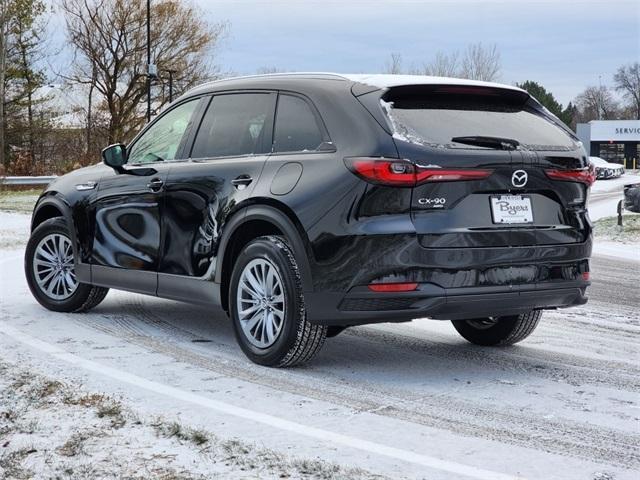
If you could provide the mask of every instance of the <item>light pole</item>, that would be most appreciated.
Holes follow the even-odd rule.
[[[599,86],[597,99],[598,101],[598,120],[601,120],[601,115],[603,108],[603,96],[601,75],[599,75]]]
[[[171,103],[173,99],[173,74],[178,72],[177,71],[177,70],[170,69],[160,70],[169,74],[169,103]]]
[[[152,80],[157,77],[157,70],[155,65],[151,63],[151,40],[150,17],[150,4],[151,0],[147,0],[146,5],[146,23],[147,45],[147,121],[149,122],[151,119],[151,88]]]

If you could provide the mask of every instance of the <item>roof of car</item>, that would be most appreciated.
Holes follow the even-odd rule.
[[[294,73],[277,73],[234,77],[207,82],[189,91],[189,95],[204,93],[222,88],[273,88],[275,84],[301,80],[310,81],[344,81],[360,83],[381,89],[385,89],[398,86],[413,85],[444,85],[481,86],[506,89],[525,92],[521,89],[514,86],[498,83],[456,78],[415,75],[371,74],[347,74],[320,72],[298,72]]]
[[[514,86],[504,84],[459,78],[418,75],[375,74],[347,74],[341,76],[345,79],[381,88],[388,88],[407,85],[444,85],[479,86],[499,88],[521,91],[523,90]]]
[[[589,156],[589,160],[594,161],[594,163],[599,163],[603,165],[612,165],[617,167],[621,167],[623,165],[610,162],[600,157],[594,156]]]

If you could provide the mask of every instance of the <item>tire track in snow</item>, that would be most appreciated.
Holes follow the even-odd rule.
[[[419,337],[413,332],[409,335],[396,331],[388,332],[368,327],[348,329],[342,334],[354,338],[365,339],[386,345],[392,345],[400,351],[411,351],[420,355],[436,359],[451,358],[478,366],[497,368],[506,371],[518,370],[543,379],[564,382],[571,385],[589,384],[640,393],[640,367],[631,358],[629,363],[610,360],[594,359],[578,355],[518,347],[503,349],[489,349],[466,344],[462,349],[459,345],[446,343],[425,337],[423,331]],[[165,319],[163,313],[158,311],[157,306],[146,307],[146,298],[141,296],[129,298],[126,304],[122,304],[127,315],[117,315],[115,321],[125,330],[144,335],[151,334],[147,327],[141,328],[139,320],[148,326],[154,327],[153,335],[161,334],[167,338],[182,338],[191,342],[202,339],[202,335],[192,332],[188,327],[175,325],[173,318]],[[215,335],[206,335],[214,345],[224,348],[229,353],[236,353],[235,344],[215,342]],[[180,305],[179,310],[190,310],[191,316],[205,313],[205,309]],[[580,342],[584,328],[572,331],[581,335],[571,339],[571,343]],[[624,334],[623,340],[636,346],[638,341]],[[608,333],[609,329],[603,329],[595,325],[599,331],[596,338],[601,339],[601,333]],[[555,322],[554,329],[559,323],[562,328],[567,328],[560,322]],[[217,325],[211,323],[210,327],[213,332]],[[137,316],[137,321],[132,321],[131,315]]]
[[[468,345],[461,349],[459,345],[438,342],[420,337],[411,336],[396,332],[388,332],[364,328],[357,328],[344,334],[369,339],[375,342],[393,346],[403,350],[409,350],[433,358],[453,358],[476,366],[497,368],[507,371],[516,369],[533,376],[547,380],[560,381],[574,386],[588,384],[635,392],[640,392],[640,370],[635,364],[604,360],[596,360],[566,353],[559,353],[548,350],[541,350],[522,347],[502,348],[487,348]]]
[[[634,450],[640,438],[618,430],[578,423],[567,420],[531,419],[531,414],[523,414],[508,407],[465,402],[448,395],[422,396],[395,392],[364,383],[346,384],[338,377],[320,367],[309,367],[292,371],[258,369],[244,360],[240,360],[231,345],[225,344],[226,355],[236,356],[230,358],[213,351],[183,344],[201,336],[165,321],[151,309],[145,309],[142,303],[135,302],[125,307],[144,314],[138,318],[120,317],[114,325],[107,322],[91,323],[94,328],[186,363],[223,375],[240,379],[290,393],[348,406],[359,412],[365,411],[422,425],[443,429],[467,436],[484,438],[540,450],[554,454],[563,454],[607,464],[631,468],[640,467],[640,459]],[[372,335],[364,328],[351,336],[361,336],[389,345],[391,335]],[[400,338],[390,345],[406,349],[406,338]],[[148,325],[142,328],[136,324],[141,321]],[[422,340],[421,354],[426,349]],[[467,356],[466,361],[474,361]]]

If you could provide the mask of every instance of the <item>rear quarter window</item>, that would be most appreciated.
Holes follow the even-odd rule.
[[[323,141],[323,134],[316,117],[308,102],[301,98],[294,95],[280,94],[276,111],[273,152],[293,152],[316,151]]]

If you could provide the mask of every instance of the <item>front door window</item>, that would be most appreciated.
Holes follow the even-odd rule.
[[[128,155],[128,164],[140,164],[151,163],[159,161],[168,161],[176,159],[184,135],[198,102],[197,100],[192,100],[178,106],[166,113],[153,124],[132,146]]]

